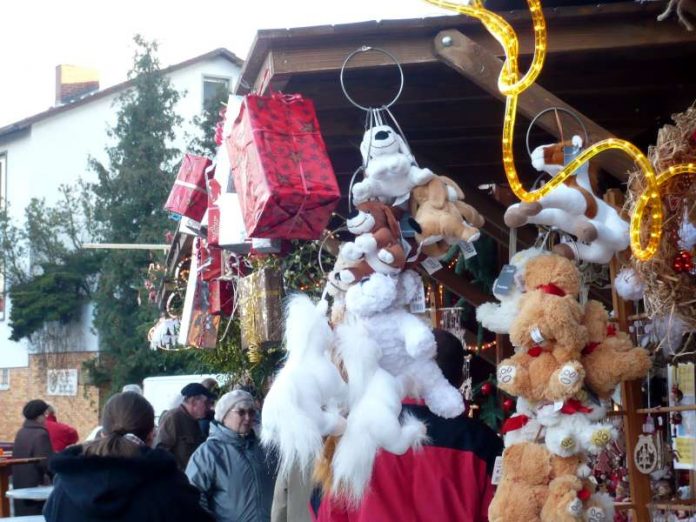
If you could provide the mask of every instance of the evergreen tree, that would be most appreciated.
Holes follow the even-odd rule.
[[[215,140],[215,130],[217,125],[222,119],[221,110],[225,110],[225,105],[229,96],[229,91],[223,84],[219,84],[214,96],[207,100],[204,106],[202,114],[194,117],[192,122],[198,129],[199,135],[191,140],[189,146],[189,150],[194,153],[213,157],[216,155],[218,146]]]

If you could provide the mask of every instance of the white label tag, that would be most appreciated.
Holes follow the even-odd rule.
[[[421,262],[422,265],[428,273],[430,275],[438,271],[442,268],[442,264],[436,259],[431,257],[428,257]]]
[[[493,295],[508,296],[515,286],[515,275],[518,268],[514,265],[505,264],[503,267],[498,277],[495,281],[493,287]]]
[[[498,485],[501,479],[502,475],[502,467],[503,461],[502,456],[498,456],[495,461],[493,470],[491,480],[492,485]]]
[[[465,259],[471,258],[477,255],[477,253],[473,243],[466,241],[459,241],[458,245],[463,254]]]
[[[531,330],[530,335],[531,337],[534,342],[539,345],[544,343],[545,339],[542,334],[538,327],[535,327]]]
[[[426,309],[425,289],[422,281],[420,281],[418,290],[415,295],[409,306],[410,313],[419,314],[425,313]]]
[[[565,401],[555,401],[553,405],[553,411],[555,412],[559,411],[563,408],[564,402]]]

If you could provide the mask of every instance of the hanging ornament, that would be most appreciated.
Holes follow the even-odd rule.
[[[656,446],[653,433],[648,435],[640,434],[634,453],[634,463],[639,471],[644,474],[648,474],[652,472],[657,468],[658,460],[658,450]]]
[[[508,398],[503,401],[503,402],[502,406],[505,413],[509,413],[514,408],[515,404],[514,400]]]
[[[678,273],[690,273],[694,267],[691,253],[685,250],[679,250],[675,256],[673,262],[673,270]]]
[[[493,386],[490,382],[486,382],[484,383],[483,383],[480,390],[482,395],[485,396],[490,396],[493,390]]]
[[[679,404],[682,400],[684,395],[682,391],[678,386],[678,384],[674,384],[672,387],[671,392],[674,405],[675,404]]]
[[[678,412],[672,414],[671,420],[672,424],[676,425],[680,425],[682,423],[683,419],[682,414]]]

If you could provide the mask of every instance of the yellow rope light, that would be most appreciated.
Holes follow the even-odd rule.
[[[511,25],[498,15],[486,9],[479,0],[473,0],[468,6],[457,2],[438,0],[423,0],[433,5],[454,11],[480,20],[492,36],[500,43],[505,53],[505,61],[498,80],[498,90],[507,97],[502,136],[503,164],[506,176],[515,195],[523,202],[534,202],[545,196],[574,174],[580,166],[606,150],[620,150],[627,154],[643,172],[647,185],[636,206],[630,222],[630,242],[633,255],[641,261],[646,261],[656,253],[662,232],[663,213],[659,189],[664,182],[677,175],[696,173],[696,164],[687,164],[675,166],[657,175],[647,157],[634,145],[627,141],[613,138],[600,141],[585,150],[566,166],[545,185],[536,190],[528,191],[523,187],[515,167],[513,148],[514,129],[518,96],[533,84],[541,71],[546,54],[547,40],[546,24],[539,0],[527,0],[532,19],[535,45],[532,63],[525,75],[521,79],[518,67],[519,43],[517,36]],[[647,244],[644,248],[641,243],[641,223],[648,208],[652,219]]]

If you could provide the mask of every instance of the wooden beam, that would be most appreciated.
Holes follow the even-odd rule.
[[[492,53],[457,30],[446,30],[439,33],[435,39],[435,51],[445,63],[456,70],[496,98],[506,99],[498,90],[497,83],[503,62]],[[601,140],[614,137],[611,133],[536,83],[519,96],[517,112],[531,119],[541,111],[553,106],[565,108],[578,114],[588,129],[591,143]],[[633,167],[633,162],[623,154],[612,152],[601,153],[594,161],[601,167],[621,181],[627,181],[628,173]],[[560,139],[560,134],[554,119],[551,117],[538,120],[538,125],[554,136]],[[451,41],[451,45],[445,46],[442,41],[447,36]]]
[[[475,285],[470,282],[447,267],[443,266],[444,267],[429,276],[449,290],[462,298],[473,306],[478,306],[483,303],[488,302],[495,301],[494,297],[483,292]],[[418,268],[421,273],[427,273],[422,269]]]

